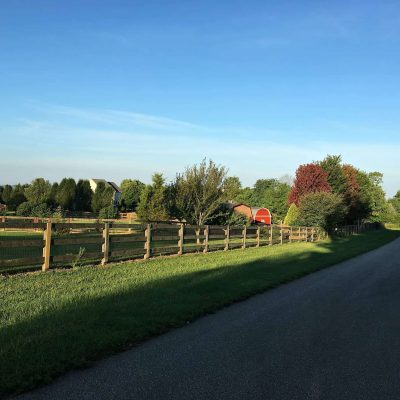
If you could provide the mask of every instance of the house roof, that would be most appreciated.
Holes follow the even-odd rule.
[[[106,184],[112,187],[115,192],[117,192],[121,193],[121,190],[118,185],[117,185],[113,182],[106,181],[105,179],[101,179],[93,178],[90,180],[97,184],[101,182]]]

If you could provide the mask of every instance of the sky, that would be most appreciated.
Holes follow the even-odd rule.
[[[129,178],[150,182],[153,172],[163,172],[168,182],[187,166],[208,158],[229,168],[229,174],[238,176],[244,185],[253,185],[257,179],[294,175],[298,165],[322,159],[327,154],[341,154],[344,161],[364,170],[384,172],[384,188],[390,197],[400,188],[399,156],[400,152],[400,1],[289,1],[183,0],[179,1],[89,0],[0,0],[0,184],[26,182],[40,176],[55,182],[63,177],[86,178],[103,178],[117,182]]]

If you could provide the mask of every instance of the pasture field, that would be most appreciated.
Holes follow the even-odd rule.
[[[376,248],[399,237],[400,231],[378,230],[364,233],[337,240],[328,240],[312,243],[296,243],[279,246],[252,248],[168,258],[158,258],[143,262],[110,264],[104,267],[87,267],[12,275],[0,277],[0,393],[4,395],[23,391],[48,382],[66,370],[90,365],[91,361],[128,348],[150,337],[187,323],[202,315],[215,311],[234,302]]]

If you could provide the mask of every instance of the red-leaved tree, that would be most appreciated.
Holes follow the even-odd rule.
[[[320,166],[316,164],[312,163],[310,164],[302,165],[297,169],[294,184],[292,188],[288,198],[289,204],[295,203],[299,207],[300,200],[303,196],[310,193],[325,192],[331,193],[332,189],[328,182],[328,176],[324,169]]]

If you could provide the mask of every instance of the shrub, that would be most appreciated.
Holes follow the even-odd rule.
[[[290,206],[286,216],[284,220],[284,224],[287,225],[292,226],[297,225],[297,224],[299,217],[299,210],[295,203],[292,203]]]
[[[319,226],[329,231],[330,231],[336,226],[344,222],[347,211],[346,207],[344,204],[342,196],[336,194],[324,192],[320,192],[318,193],[312,193],[301,197],[299,209],[299,219],[298,221],[299,225],[308,226]]]
[[[47,218],[52,216],[52,211],[48,206],[46,203],[34,204],[36,203],[28,202],[24,202],[18,206],[16,214],[19,216],[30,217],[32,217]]]
[[[103,207],[99,212],[99,218],[104,219],[117,219],[119,214],[117,208],[113,206]]]

